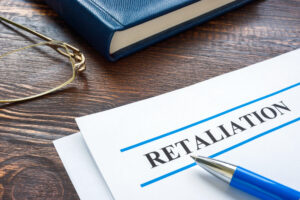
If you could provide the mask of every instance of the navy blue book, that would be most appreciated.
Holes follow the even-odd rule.
[[[204,22],[223,13],[243,5],[252,0],[46,0],[49,5],[53,7],[65,21],[69,24],[95,48],[106,57],[110,60],[114,61],[146,47],[189,28]]]

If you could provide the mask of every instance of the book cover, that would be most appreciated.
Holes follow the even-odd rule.
[[[126,0],[46,0],[47,3],[71,26],[93,46],[97,50],[103,55],[111,61],[115,61],[121,58],[178,33],[208,20],[230,10],[238,7],[252,0],[154,0],[148,1]]]

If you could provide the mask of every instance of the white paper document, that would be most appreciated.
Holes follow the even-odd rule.
[[[54,144],[68,174],[77,192],[79,197],[83,200],[113,200],[109,190],[103,178],[89,153],[89,151],[82,137],[81,133],[77,133],[54,141]]]
[[[238,165],[300,191],[300,144],[300,49],[260,63],[175,91],[110,110],[94,114],[76,119],[81,132],[55,141],[55,145],[60,156],[81,199],[113,199],[117,200],[138,199],[150,200],[155,199],[192,199],[254,199],[253,197],[231,187],[196,166],[190,155],[200,155],[214,158]],[[84,192],[85,188],[89,188],[91,192]]]

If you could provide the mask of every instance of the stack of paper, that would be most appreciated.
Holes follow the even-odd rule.
[[[300,156],[300,49],[266,61],[172,92],[128,105],[76,119],[81,132],[55,141],[55,146],[74,185],[81,199],[113,199],[117,200],[138,199],[150,200],[157,199],[190,200],[207,199],[253,199],[253,197],[232,188],[195,165],[189,154],[214,157],[243,167],[300,191]]]

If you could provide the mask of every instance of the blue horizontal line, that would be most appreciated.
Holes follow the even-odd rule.
[[[161,176],[157,178],[151,180],[147,182],[141,184],[141,185],[139,186],[144,187],[151,184],[163,179],[164,179],[175,174],[190,168],[196,165],[195,161],[194,163],[192,163],[176,170]]]
[[[280,125],[276,127],[264,132],[257,135],[244,141],[225,149],[221,151],[216,153],[209,156],[207,157],[213,158],[241,146],[249,142],[268,134],[284,127],[294,123],[300,120],[300,117]],[[154,183],[166,178],[183,171],[188,169],[194,166],[196,166],[196,164],[195,162],[178,169],[163,175],[151,180],[141,184],[140,186],[143,187],[147,186]]]
[[[143,145],[160,139],[174,134],[182,131],[200,124],[216,118],[231,112],[249,105],[268,98],[278,94],[296,87],[300,85],[300,82],[297,83],[290,86],[280,90],[267,95],[248,102],[235,107],[220,113],[204,119],[199,121],[183,127],[167,133],[160,135],[144,141],[138,143],[121,149],[120,151],[123,152],[130,150]]]

